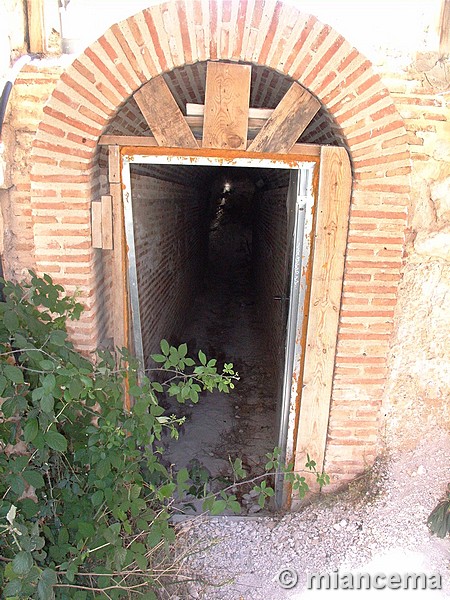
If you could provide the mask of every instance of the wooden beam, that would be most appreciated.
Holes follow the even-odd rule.
[[[442,4],[441,11],[439,27],[439,35],[440,39],[439,52],[442,56],[450,53],[450,0],[441,0]]]
[[[153,147],[160,146],[154,137],[146,136],[136,136],[116,135],[112,135],[106,134],[99,137],[98,144],[100,145],[115,146],[113,145],[122,146]]]
[[[138,155],[139,149],[154,148],[156,153],[158,154],[164,153],[164,148],[159,146],[157,142],[153,137],[143,136],[102,135],[99,139],[98,144],[101,145],[112,146],[116,145],[122,147],[133,148]],[[294,144],[288,154],[319,157],[321,146],[316,144]],[[195,151],[195,155],[201,155],[201,149]],[[168,148],[167,150],[171,150],[171,153],[173,153],[172,149]],[[210,150],[207,155],[211,155]],[[240,155],[245,156],[245,152]],[[190,152],[184,153],[182,154],[187,154]]]
[[[115,348],[119,348],[128,347],[128,308],[126,274],[126,255],[124,221],[122,193],[122,185],[120,181],[120,154],[117,147],[109,146],[109,169],[110,193],[112,198],[113,218],[113,235],[114,243],[113,266],[113,335]],[[116,172],[119,174],[119,181],[115,181],[117,178]]]
[[[317,206],[309,312],[304,359],[304,369],[300,405],[300,412],[295,463],[295,470],[304,470],[307,452],[316,463],[318,472],[323,471],[334,369],[346,247],[352,180],[350,162],[345,148],[323,146],[321,151],[318,198]],[[308,474],[307,481],[313,491],[318,489],[314,476]]]
[[[111,195],[103,195],[101,198],[101,218],[102,226],[101,230],[102,244],[102,248],[106,250],[113,250],[113,222],[112,199]]]
[[[44,0],[27,0],[27,16],[28,24],[29,46],[29,51],[32,53],[46,53],[46,39],[44,17]]]
[[[204,117],[199,115],[197,116],[185,116],[186,121],[190,127],[194,134],[198,134],[201,138],[203,136],[204,124]],[[255,136],[264,125],[268,119],[256,118],[248,118],[247,135],[248,138],[254,138]]]
[[[108,150],[108,181],[111,183],[121,183],[121,164],[120,149],[118,145],[111,145]]]
[[[248,148],[249,151],[273,153],[288,153],[292,147],[306,128],[320,108],[320,104],[318,100],[308,92],[305,88],[294,82],[280,102],[272,114]]]
[[[248,113],[249,120],[254,119],[262,120],[266,120],[270,117],[273,112],[273,109],[255,108],[249,108]],[[187,117],[200,116],[204,116],[205,110],[205,105],[192,103],[186,103],[186,113]]]
[[[206,148],[229,149],[246,149],[249,109],[251,70],[250,65],[243,65],[218,62],[208,62],[207,66],[203,139],[202,146]]]
[[[143,86],[134,94],[134,98],[140,109],[146,121],[159,145],[170,147],[180,147],[197,148],[198,144],[162,75],[152,79]]]

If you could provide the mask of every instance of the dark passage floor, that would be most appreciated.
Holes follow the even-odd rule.
[[[220,478],[231,473],[229,458],[240,457],[249,476],[259,474],[264,471],[265,455],[277,445],[276,404],[278,390],[274,375],[274,365],[268,364],[268,354],[263,335],[264,318],[258,314],[251,270],[251,227],[232,215],[223,215],[222,219],[212,225],[210,240],[209,265],[203,289],[194,301],[190,319],[184,331],[180,333],[180,340],[188,342],[189,354],[194,356],[201,348],[209,358],[217,358],[219,366],[232,361],[241,378],[229,395],[218,393],[203,395],[198,405],[179,407],[177,412],[188,416],[178,441],[171,443],[168,456],[178,469],[194,461],[209,470],[212,476]]]

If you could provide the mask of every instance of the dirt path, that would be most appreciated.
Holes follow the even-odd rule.
[[[263,319],[257,314],[251,272],[251,237],[248,229],[237,222],[230,222],[213,231],[210,242],[209,272],[205,278],[205,286],[193,304],[190,321],[180,337],[187,342],[191,356],[202,349],[208,357],[218,358],[219,365],[231,361],[241,377],[234,390],[228,395],[217,393],[204,395],[197,406],[183,408],[177,412],[188,416],[178,442],[172,444],[168,456],[178,467],[192,465],[193,460],[198,468],[205,467],[212,476],[221,480],[232,475],[229,458],[240,457],[249,477],[264,472],[265,454],[276,446],[276,398],[277,392],[263,340]]]
[[[338,573],[401,574],[412,573],[442,576],[443,590],[383,589],[383,597],[440,600],[450,598],[449,539],[443,540],[431,535],[426,525],[426,518],[444,492],[450,477],[450,433],[434,430],[425,435],[415,449],[395,453],[368,478],[361,480],[347,492],[323,498],[297,513],[276,516],[239,520],[223,517],[184,524],[187,546],[198,547],[214,544],[211,548],[192,557],[186,564],[186,572],[196,572],[197,577],[208,580],[216,585],[193,584],[179,596],[172,594],[171,599],[201,598],[207,600],[291,600],[327,597],[332,593],[334,598],[380,596],[379,590],[364,591],[310,591],[306,589],[307,576],[313,573]],[[283,568],[296,570],[299,582],[291,589],[282,589],[277,576]]]

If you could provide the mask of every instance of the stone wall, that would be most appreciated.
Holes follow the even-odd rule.
[[[436,52],[414,54],[403,69],[382,74],[401,115],[405,120],[411,157],[411,201],[404,264],[395,315],[395,327],[391,344],[388,379],[383,404],[387,436],[390,445],[411,443],[422,435],[424,429],[435,425],[450,426],[449,398],[450,384],[450,145],[450,61]]]

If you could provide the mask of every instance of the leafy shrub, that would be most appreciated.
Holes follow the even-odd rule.
[[[430,514],[427,520],[427,523],[431,531],[440,538],[445,538],[450,532],[450,484],[449,484],[445,495]]]
[[[136,592],[143,599],[156,598],[155,591],[168,571],[165,557],[176,535],[169,522],[173,497],[182,498],[203,486],[203,509],[217,515],[227,509],[237,512],[241,509],[235,495],[223,490],[216,496],[208,494],[206,481],[184,469],[173,475],[162,464],[161,438],[165,429],[175,438],[182,419],[166,415],[157,398],[165,392],[182,402],[198,402],[200,392],[217,389],[227,394],[238,377],[230,362],[218,371],[217,362],[199,351],[198,362],[189,356],[186,344],[175,347],[162,340],[161,353],[152,356],[166,377],[152,382],[125,349],[117,356],[108,351],[98,352],[89,360],[76,351],[67,336],[66,321],[79,318],[83,308],[47,275],[41,278],[30,272],[31,282],[22,284],[4,283],[5,302],[0,302],[0,582],[4,599],[35,598],[40,600],[61,599],[127,598]],[[284,471],[289,482],[302,495],[309,489],[303,477],[280,465],[278,449],[268,456],[267,469]],[[274,491],[262,477],[258,480],[257,490],[261,507]],[[245,477],[241,459],[233,461],[236,481]],[[308,458],[307,468],[315,473],[320,484],[327,483],[327,476],[316,472],[314,462]],[[124,409],[124,393],[132,397],[132,410]]]
[[[78,318],[83,308],[48,276],[41,279],[32,274],[30,284],[5,283],[5,302],[0,303],[0,395],[3,399],[0,427],[0,519],[2,566],[0,581],[5,598],[91,598],[93,589],[104,590],[102,597],[119,598],[127,596],[129,590],[146,588],[146,598],[156,597],[150,588],[158,578],[157,570],[151,563],[156,550],[173,541],[174,533],[168,522],[170,499],[177,489],[180,495],[188,485],[189,474],[182,470],[174,480],[161,463],[158,445],[165,427],[176,437],[178,419],[166,415],[156,399],[165,384],[151,381],[139,372],[133,359],[123,352],[119,361],[109,352],[98,352],[93,363],[79,354],[67,338],[65,320]],[[230,363],[218,374],[215,361],[201,353],[198,366],[187,354],[186,344],[175,348],[162,341],[160,355],[155,357],[171,375],[167,390],[180,401],[197,402],[200,391],[218,388],[226,393],[233,385],[234,371]],[[129,413],[123,407],[125,385],[134,401]]]

